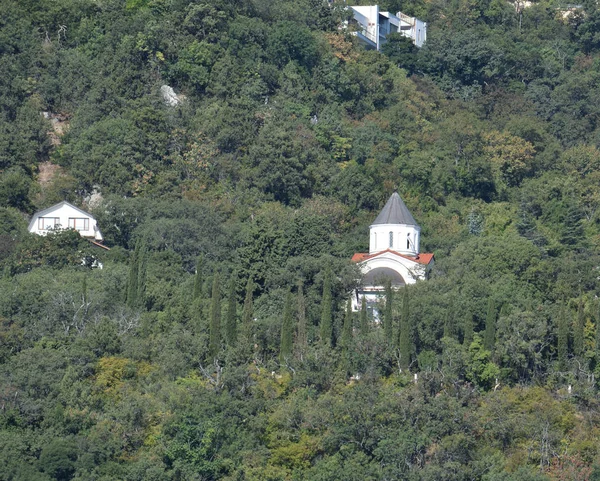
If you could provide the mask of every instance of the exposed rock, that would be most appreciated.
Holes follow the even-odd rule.
[[[185,100],[185,96],[180,94],[181,95],[176,94],[173,88],[167,85],[162,85],[160,88],[161,95],[165,103],[170,106],[175,106],[179,104]]]
[[[103,197],[100,191],[100,186],[94,185],[92,191],[89,195],[84,198],[84,203],[91,209],[99,207],[103,201]]]
[[[48,161],[39,164],[38,167],[39,172],[37,178],[39,184],[43,188],[50,184],[56,175],[60,175],[62,173],[62,169],[59,165],[53,164]]]
[[[66,114],[57,114],[50,112],[42,112],[43,117],[51,122],[52,130],[47,133],[53,146],[57,146],[61,144],[60,138],[65,134],[69,127],[69,116]]]

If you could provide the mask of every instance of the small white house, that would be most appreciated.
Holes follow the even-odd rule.
[[[387,41],[387,35],[391,33],[397,33],[411,39],[414,45],[418,47],[422,47],[426,40],[427,28],[427,23],[417,18],[406,15],[399,11],[395,15],[389,12],[380,11],[378,4],[369,6],[353,6],[349,7],[352,11],[354,19],[358,27],[356,34],[360,41],[369,48],[380,50],[381,46]]]
[[[61,229],[73,229],[79,232],[82,237],[100,242],[104,239],[97,225],[96,219],[88,213],[83,210],[78,208],[67,202],[63,201],[55,205],[35,213],[32,218],[27,231],[40,235],[46,235],[49,231]]]
[[[352,298],[352,305],[354,310],[359,310],[363,297],[371,310],[384,293],[384,285],[388,280],[395,289],[426,279],[428,271],[434,264],[434,255],[430,253],[419,253],[420,235],[420,228],[397,192],[394,192],[370,227],[370,244],[369,253],[355,253],[351,260],[359,265],[363,274],[362,285],[355,292]]]

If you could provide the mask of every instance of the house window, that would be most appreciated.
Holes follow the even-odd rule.
[[[69,227],[78,231],[88,231],[89,229],[89,218],[69,218]]]
[[[41,217],[39,218],[38,219],[38,230],[46,230],[53,229],[59,226],[60,224],[60,218],[52,217]]]
[[[393,232],[389,232],[389,248],[393,248]]]

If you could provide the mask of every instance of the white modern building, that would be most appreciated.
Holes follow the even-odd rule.
[[[370,6],[354,6],[348,7],[352,10],[353,15],[358,27],[356,34],[359,39],[369,48],[373,48],[377,50],[386,42],[387,35],[391,33],[398,33],[411,39],[414,45],[418,47],[422,47],[426,40],[426,32],[427,24],[415,17],[411,17],[399,12],[395,15],[389,12],[380,11],[378,5],[372,5]]]
[[[83,210],[78,208],[67,202],[63,201],[58,204],[37,212],[33,215],[28,228],[28,232],[40,235],[45,235],[52,230],[67,229],[74,229],[83,237],[100,243],[103,239],[95,218]]]
[[[351,260],[358,263],[363,274],[362,284],[355,292],[352,299],[353,309],[359,311],[363,296],[368,304],[371,307],[379,301],[383,295],[385,283],[389,280],[393,288],[399,288],[426,279],[429,270],[434,264],[434,255],[430,253],[420,253],[419,249],[421,229],[396,191],[391,196],[378,216],[370,227],[370,245],[368,253],[355,253]]]

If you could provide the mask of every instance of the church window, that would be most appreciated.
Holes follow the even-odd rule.
[[[389,248],[393,248],[393,232],[389,232]]]
[[[410,247],[410,234],[407,234],[407,249],[411,248]]]

